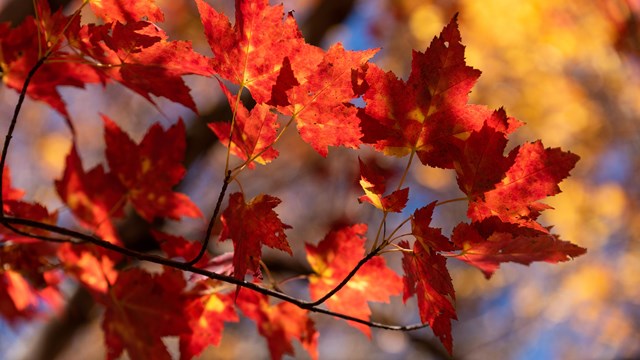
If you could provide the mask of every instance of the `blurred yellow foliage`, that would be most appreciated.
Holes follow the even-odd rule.
[[[64,169],[66,154],[68,153],[71,146],[71,141],[67,135],[60,132],[51,132],[38,139],[36,146],[38,150],[40,166],[42,166],[52,176],[58,176]]]

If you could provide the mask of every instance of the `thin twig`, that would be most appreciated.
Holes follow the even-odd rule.
[[[210,219],[205,236],[202,242],[202,246],[199,252],[196,257],[191,260],[184,263],[186,265],[190,266],[195,264],[203,257],[207,250],[208,246],[215,222],[217,219],[220,211],[221,205],[231,178],[231,170],[227,171],[227,172],[223,181],[223,185],[219,194],[214,211]]]
[[[330,298],[336,293],[342,289],[353,277],[361,267],[380,252],[383,246],[382,246],[375,249],[360,260],[347,276],[335,287],[330,291],[322,297],[317,300],[308,304],[311,306],[317,306],[323,303]]]

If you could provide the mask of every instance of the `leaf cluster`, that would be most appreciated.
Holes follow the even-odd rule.
[[[56,308],[61,302],[59,283],[70,276],[88,290],[105,311],[102,326],[110,360],[126,351],[133,359],[170,358],[162,337],[179,336],[180,357],[187,360],[220,341],[225,322],[238,321],[238,311],[255,322],[260,334],[266,338],[272,359],[293,353],[292,340],[297,339],[313,359],[318,357],[318,334],[311,311],[341,318],[370,337],[370,327],[407,331],[429,326],[450,354],[453,350],[451,319],[456,319],[455,292],[447,266],[449,259],[463,261],[480,269],[489,278],[502,263],[560,262],[584,254],[585,250],[561,239],[538,221],[539,214],[550,207],[540,201],[561,192],[558,185],[576,164],[579,156],[556,148],[545,148],[540,141],[522,144],[505,154],[510,134],[522,124],[504,111],[468,103],[468,95],[481,73],[466,64],[456,16],[423,52],[414,51],[410,77],[405,81],[370,62],[377,50],[349,51],[338,43],[325,50],[306,43],[291,12],[285,15],[283,6],[270,6],[267,0],[238,0],[234,23],[202,0],[195,0],[213,56],[209,58],[195,52],[188,41],[172,41],[156,24],[165,18],[153,1],[85,1],[103,24],[80,24],[80,8],[70,16],[51,12],[44,1],[37,1],[37,15],[15,28],[0,24],[0,62],[4,84],[21,92],[2,152],[0,252],[0,314],[11,321],[34,318],[43,303]],[[154,97],[163,97],[197,111],[183,75],[215,77],[232,110],[233,118],[209,126],[227,150],[223,184],[201,241],[154,231],[162,255],[144,253],[125,248],[115,225],[130,208],[146,221],[204,217],[189,196],[173,189],[184,178],[185,126],[181,119],[167,129],[155,123],[137,143],[108,115],[103,115],[106,164],[84,170],[76,145],[70,149],[62,176],[54,182],[56,191],[77,222],[77,229],[61,226],[56,213],[37,203],[23,201],[23,191],[12,187],[6,158],[24,98],[46,102],[66,119],[75,144],[74,119],[70,118],[57,87],[118,82],[152,102]],[[257,165],[267,165],[279,156],[278,142],[284,132],[295,125],[301,138],[325,158],[331,147],[359,148],[368,145],[384,156],[407,158],[405,170],[397,184],[390,184],[388,175],[360,159],[361,202],[371,203],[381,213],[376,235],[367,243],[367,223],[336,226],[317,244],[306,243],[306,258],[312,273],[305,275],[311,299],[303,300],[285,293],[261,258],[263,245],[293,255],[286,230],[290,228],[275,212],[282,200],[267,194],[226,193],[230,183]],[[411,196],[406,177],[415,159],[420,165],[455,170],[463,198],[431,202],[408,214],[403,213]],[[394,295],[417,299],[421,324],[403,326],[373,323],[368,302],[387,302]],[[437,207],[453,201],[468,202],[467,221],[456,225],[450,238],[430,224]],[[216,235],[219,242],[232,240],[233,253],[211,256],[209,240]],[[402,257],[402,276],[389,267],[383,254]],[[162,269],[155,274],[138,267],[139,260],[159,264]],[[385,232],[388,216],[401,216],[400,226]],[[257,103],[249,110],[241,98],[246,91]],[[222,232],[214,235],[214,224],[220,219]],[[361,97],[364,107],[353,105]],[[400,234],[406,224],[411,231]]]

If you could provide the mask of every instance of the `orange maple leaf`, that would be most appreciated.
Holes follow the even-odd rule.
[[[270,305],[268,296],[244,289],[238,293],[237,305],[246,316],[255,321],[260,334],[267,339],[269,351],[272,359],[277,360],[282,358],[284,354],[294,355],[294,351],[291,341],[297,338],[313,360],[318,358],[318,334],[313,321],[309,316],[309,312],[287,302],[282,302],[275,305]]]
[[[339,284],[365,255],[364,245],[367,228],[366,224],[358,224],[350,227],[344,227],[331,231],[317,246],[306,244],[307,259],[315,273],[309,277],[311,298],[316,300],[322,297]],[[387,267],[385,260],[381,257],[377,256],[365,263],[343,288],[326,301],[327,307],[332,310],[341,313],[350,315],[365,320],[369,319],[371,313],[367,301],[388,302],[390,296],[399,294],[402,290],[401,278],[393,271]],[[363,324],[350,322],[348,323],[370,337],[371,332],[370,328]]]

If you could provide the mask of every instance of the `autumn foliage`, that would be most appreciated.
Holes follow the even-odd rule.
[[[263,0],[237,0],[234,22],[202,0],[195,0],[213,56],[209,58],[194,51],[188,41],[171,41],[157,25],[165,16],[152,0],[83,1],[102,20],[100,24],[82,24],[78,11],[68,16],[49,10],[46,1],[37,1],[37,14],[16,27],[0,24],[0,62],[4,84],[22,93],[2,154],[2,213],[0,235],[0,314],[10,322],[33,319],[46,306],[56,309],[64,301],[58,285],[69,277],[87,289],[104,310],[102,326],[110,360],[126,351],[132,359],[169,359],[162,337],[178,336],[181,359],[189,359],[220,342],[225,323],[238,321],[240,314],[254,321],[275,360],[293,352],[292,341],[297,339],[313,359],[322,355],[312,312],[340,318],[370,337],[372,327],[403,331],[429,326],[450,354],[453,350],[451,320],[456,320],[455,291],[446,263],[457,259],[480,269],[488,279],[502,263],[561,262],[586,253],[584,249],[562,240],[537,218],[550,207],[541,201],[560,192],[558,185],[574,167],[579,156],[556,148],[545,148],[541,141],[508,147],[509,135],[523,124],[501,110],[468,103],[468,95],[481,73],[467,65],[455,16],[424,52],[414,51],[411,72],[406,81],[370,62],[377,50],[349,51],[338,43],[325,50],[306,43],[292,14]],[[224,179],[213,214],[201,239],[188,240],[179,235],[154,232],[161,256],[125,248],[114,225],[132,208],[145,221],[204,217],[201,211],[187,195],[173,189],[185,177],[185,123],[179,118],[168,129],[155,123],[138,143],[103,113],[106,163],[85,170],[75,145],[68,151],[64,172],[51,184],[78,224],[74,228],[58,226],[57,212],[23,199],[24,192],[13,185],[5,159],[24,96],[47,103],[65,118],[75,141],[74,124],[57,87],[117,82],[151,101],[160,96],[198,112],[183,75],[212,77],[212,88],[221,88],[234,116],[208,125],[228,151],[225,169],[217,170]],[[295,125],[301,138],[325,158],[332,147],[360,148],[370,146],[384,156],[406,158],[406,172],[393,184],[388,175],[363,159],[359,163],[362,196],[355,200],[372,205],[379,211],[379,224],[339,224],[317,243],[306,243],[308,301],[283,293],[276,280],[262,276],[269,266],[260,259],[264,245],[293,256],[286,225],[277,212],[285,203],[270,194],[228,193],[227,188],[239,174],[274,161],[286,149],[277,147],[282,133]],[[412,194],[405,177],[412,163],[455,171],[463,198],[432,201],[411,212],[404,210]],[[420,325],[389,325],[372,322],[368,301],[385,302],[401,294],[403,300],[417,298]],[[431,224],[434,211],[452,201],[468,202],[467,220],[457,224],[449,237]],[[232,241],[234,253],[215,256],[217,242]],[[162,269],[151,273],[133,259],[161,265]],[[402,220],[398,228],[386,229],[387,219],[395,215]],[[242,94],[250,94],[256,105],[245,106]],[[401,262],[401,270],[388,267],[394,256]],[[222,224],[220,234],[213,233],[217,220]]]

